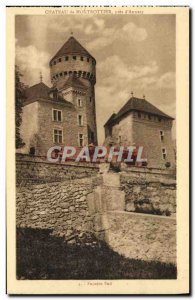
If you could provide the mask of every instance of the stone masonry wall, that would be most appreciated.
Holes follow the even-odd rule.
[[[176,219],[173,217],[139,213],[125,212],[125,195],[124,191],[121,191],[120,178],[120,174],[114,173],[102,174],[102,184],[94,189],[93,193],[87,195],[90,214],[94,216],[95,225],[94,228],[94,233],[103,238],[113,250],[129,258],[138,259],[149,261],[158,261],[176,264]]]
[[[17,184],[23,185],[35,183],[45,183],[54,182],[77,179],[83,178],[90,177],[97,174],[99,170],[98,166],[93,164],[79,163],[75,164],[74,162],[69,162],[64,164],[58,163],[49,163],[45,157],[32,157],[28,155],[16,155],[16,176]]]
[[[89,193],[91,193],[95,186],[101,183],[101,175],[90,178],[80,179],[70,181],[56,182],[23,186],[18,186],[17,189],[16,199],[17,215],[17,227],[25,227],[45,229],[51,229],[53,234],[65,237],[66,240],[72,240],[75,236],[83,233],[84,232],[93,232],[93,217],[90,216],[86,198]]]
[[[150,213],[160,215],[174,216],[176,213],[176,180],[159,174],[145,173],[129,171],[130,172],[122,172],[120,177],[121,179],[121,186],[125,193],[126,211],[137,212]]]
[[[176,264],[176,219],[170,217],[156,216],[145,214],[125,212],[112,211],[107,214],[108,224],[108,229],[106,234],[108,243],[114,251],[116,251],[122,255],[129,258],[146,260],[147,261],[159,261],[168,263],[172,263]]]
[[[175,181],[168,176],[145,171],[141,172],[131,171],[118,173],[108,172],[98,173],[99,169],[91,164],[77,165],[69,163],[69,165],[53,164],[49,164],[43,161],[43,158],[37,157],[33,160],[29,157],[21,156],[17,161],[16,167],[17,173],[17,187],[16,200],[17,214],[16,219],[18,227],[25,227],[45,229],[52,229],[52,234],[62,236],[69,242],[74,241],[84,233],[89,232],[94,234],[99,238],[105,240],[113,250],[127,257],[144,260],[153,260],[167,262],[176,263],[176,220],[173,216],[176,210],[175,197]],[[152,214],[166,214],[168,209],[172,216],[161,216]],[[145,214],[139,212],[144,210]]]

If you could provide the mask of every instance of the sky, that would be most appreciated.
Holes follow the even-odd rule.
[[[132,90],[135,97],[141,98],[145,95],[146,100],[150,102],[169,115],[176,118],[176,84],[175,80],[176,62],[176,46],[175,15],[92,15],[76,16],[68,15],[64,16],[32,15],[16,16],[15,25],[16,49],[16,62],[23,74],[23,82],[30,86],[40,82],[40,71],[43,75],[43,82],[51,87],[50,76],[49,61],[57,52],[70,36],[72,31],[74,36],[91,54],[96,60],[96,105],[98,136],[99,143],[103,143],[104,139],[104,124],[113,112],[118,112],[121,107],[130,99]],[[174,121],[173,132],[173,138],[175,138],[175,123]]]

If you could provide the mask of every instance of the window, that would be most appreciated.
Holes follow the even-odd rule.
[[[67,57],[66,55],[65,60],[68,61],[69,59],[68,55]]]
[[[160,137],[162,143],[164,140],[164,131],[160,131]]]
[[[160,123],[162,119],[160,118],[158,118],[158,120]]]
[[[78,99],[78,106],[81,107],[82,107],[82,100],[80,99]]]
[[[90,104],[92,101],[92,97],[90,97]]]
[[[54,129],[54,140],[53,138],[54,142],[55,143],[62,143],[62,130],[58,129]]]
[[[148,115],[148,119],[151,120],[151,115]]]
[[[79,134],[79,147],[83,147],[84,143],[84,138],[83,134]]]
[[[80,60],[83,61],[85,59],[81,56]]]
[[[59,58],[58,62],[61,62],[61,58]]]
[[[87,62],[89,62],[89,58],[87,58]]]
[[[138,112],[138,118],[141,118],[141,114],[142,113]]]
[[[73,60],[76,60],[76,56],[73,56]]]
[[[61,122],[62,120],[62,111],[60,110],[54,109],[52,110],[53,112],[53,116],[52,117],[53,121]]]
[[[91,131],[91,141],[93,144],[94,140],[94,133],[95,132]]]
[[[61,78],[63,75],[61,72],[60,74]]]
[[[78,115],[78,125],[81,126],[83,125],[83,116],[82,115]]]
[[[166,150],[166,148],[162,148],[162,153],[163,159],[166,159],[167,155]]]

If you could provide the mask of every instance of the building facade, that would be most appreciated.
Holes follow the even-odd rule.
[[[49,64],[51,77],[52,88],[50,88],[42,82],[31,87],[26,90],[26,100],[24,104],[23,110],[21,130],[21,135],[25,144],[24,151],[28,153],[32,152],[36,155],[46,155],[49,148],[55,145],[81,147],[90,144],[97,144],[96,112],[95,103],[96,64],[96,60],[81,45],[72,35],[51,60]]]
[[[172,124],[174,119],[161,111],[145,99],[136,98],[132,96],[118,113],[113,113],[104,126],[105,130],[105,145],[115,145],[119,146],[122,145],[126,147],[131,146],[140,147],[138,146],[143,146],[143,158],[146,158],[148,167],[161,168],[169,167],[174,168],[175,166],[175,155],[172,137]]]

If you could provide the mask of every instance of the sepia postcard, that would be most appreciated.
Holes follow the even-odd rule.
[[[190,294],[189,235],[189,7],[53,7],[7,7],[7,294],[23,294],[106,295]]]

